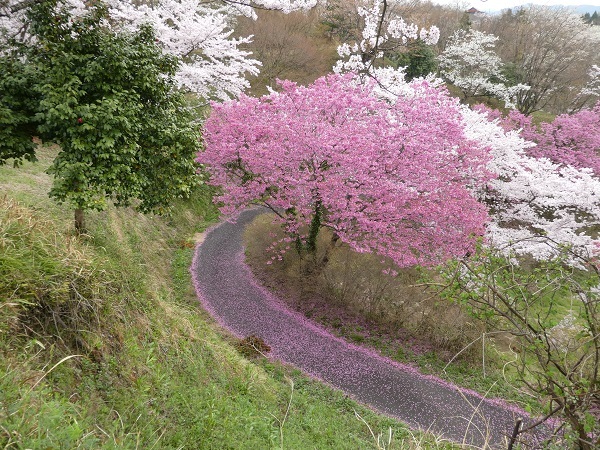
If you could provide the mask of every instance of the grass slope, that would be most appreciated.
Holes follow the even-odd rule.
[[[305,377],[298,372],[265,359],[246,359],[237,351],[234,340],[224,335],[196,302],[188,271],[194,247],[194,236],[218,218],[205,191],[198,191],[192,200],[178,204],[171,219],[143,216],[127,209],[88,214],[87,220],[89,231],[85,237],[72,236],[71,211],[50,201],[46,194],[52,181],[44,173],[56,151],[42,148],[38,163],[26,163],[21,168],[0,167],[0,312],[0,446],[5,449],[138,448],[142,449],[311,448],[452,448],[428,435],[414,434],[395,421],[372,413],[339,393]],[[386,434],[386,445],[376,439],[379,432]],[[388,431],[393,433],[392,444],[387,446]]]

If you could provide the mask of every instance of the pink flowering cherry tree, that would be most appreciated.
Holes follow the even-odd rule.
[[[500,125],[507,131],[518,130],[523,138],[535,144],[528,149],[528,154],[536,158],[546,158],[560,166],[571,166],[578,169],[590,169],[596,177],[600,177],[600,101],[593,108],[581,110],[575,113],[558,115],[552,122],[542,123],[538,126],[533,123],[531,117],[514,110],[510,111],[505,118],[498,110],[492,110],[482,105],[477,105],[476,109],[487,115],[492,120],[498,120]]]
[[[569,165],[576,168],[583,169],[587,168],[592,170],[596,176],[600,176],[600,101],[593,109],[584,109],[574,114],[567,114],[559,115],[551,123],[542,123],[539,128],[532,125],[530,117],[520,117],[519,113],[513,112],[510,117],[523,129],[522,133],[524,138],[538,144],[530,149],[530,154],[535,157],[545,157],[560,165]]]
[[[244,96],[236,101],[213,105],[212,113],[204,127],[205,150],[196,159],[208,169],[212,184],[222,188],[222,193],[217,199],[226,215],[255,204],[263,205],[274,211],[292,241],[305,250],[314,251],[318,232],[323,227],[330,228],[338,238],[360,252],[373,252],[390,258],[401,267],[417,264],[432,265],[452,256],[463,255],[472,249],[476,237],[483,234],[488,215],[485,207],[475,198],[474,187],[488,181],[490,173],[486,168],[489,158],[488,149],[464,136],[458,103],[444,92],[421,81],[419,97],[405,97],[391,103],[373,95],[373,82],[360,83],[352,74],[327,76],[306,87],[282,81],[280,91],[258,99]]]

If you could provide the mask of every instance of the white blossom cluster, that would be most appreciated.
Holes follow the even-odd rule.
[[[388,25],[388,32],[391,37],[401,40],[404,45],[410,40],[415,40],[419,38],[419,30],[417,24],[412,24],[406,23],[402,18],[398,18],[390,21]],[[423,36],[429,36],[426,32]]]
[[[586,87],[589,91],[595,95],[600,96],[600,66],[596,65],[593,65],[590,70],[588,74],[589,74],[590,79]]]
[[[591,96],[600,97],[600,66],[596,65],[592,65],[588,73],[589,79],[585,86],[582,89],[579,96]]]
[[[503,64],[500,58],[494,50],[498,37],[475,30],[466,31],[460,29],[454,33],[445,49],[438,58],[441,75],[448,81],[462,89],[466,96],[492,95],[505,101],[507,107],[514,107],[514,100],[519,92],[530,89],[528,85],[520,84],[509,87],[505,85],[506,80],[501,71]]]
[[[138,7],[144,14],[133,23],[137,25],[144,21],[152,22],[157,32],[158,39],[166,51],[179,57],[182,62],[176,78],[180,85],[206,98],[215,98],[225,100],[240,93],[249,86],[246,75],[255,75],[259,72],[260,62],[250,57],[251,53],[240,48],[240,44],[250,42],[251,38],[236,39],[231,37],[233,30],[229,28],[232,16],[238,11],[230,6],[208,7],[199,0],[161,0],[160,6],[154,9]],[[128,17],[134,17],[133,13]]]
[[[489,167],[498,177],[490,182],[488,198],[492,203],[492,220],[487,229],[487,240],[499,247],[509,247],[518,253],[529,254],[538,259],[548,259],[555,255],[556,249],[548,245],[540,236],[549,238],[560,244],[571,245],[579,251],[592,255],[598,244],[586,229],[600,225],[600,181],[589,169],[577,169],[570,166],[561,167],[546,159],[530,157],[525,152],[526,148],[536,145],[522,139],[516,131],[506,132],[494,121],[490,121],[486,115],[472,110],[465,106],[462,111],[467,136],[488,146],[491,150],[493,157]]]
[[[151,23],[157,32],[157,38],[166,51],[180,58],[181,63],[177,78],[179,84],[203,97],[224,100],[237,96],[249,86],[246,75],[254,75],[259,72],[260,62],[251,58],[251,52],[240,49],[240,45],[251,41],[251,37],[232,39],[232,21],[241,14],[254,16],[253,5],[288,12],[293,10],[313,7],[317,0],[257,0],[253,2],[203,2],[199,0],[160,0],[152,7],[127,0],[106,0],[111,20],[110,25],[119,29],[133,29],[143,23]],[[6,48],[10,38],[26,41],[29,37],[27,31],[27,22],[25,18],[25,0],[9,0],[0,4],[0,47]],[[63,7],[69,8],[74,19],[88,12],[88,3],[80,0],[65,0]]]
[[[266,9],[282,11],[282,12],[287,13],[300,10],[307,10],[312,8],[318,4],[318,0],[255,0],[251,3],[248,3],[248,7],[254,7],[254,6]],[[233,1],[232,4],[236,4]]]
[[[421,89],[427,86],[439,87],[444,84],[443,80],[437,78],[434,74],[430,74],[424,78],[417,79],[410,83],[407,82],[405,76],[405,69],[402,67],[395,69],[391,67],[380,67],[372,69],[372,75],[377,81],[373,88],[374,94],[392,103],[399,97],[419,97]]]
[[[400,17],[394,17],[386,21],[385,25],[380,29],[381,16],[383,12],[383,0],[374,0],[373,6],[369,8],[358,8],[358,14],[364,19],[364,25],[361,42],[350,45],[346,43],[339,46],[337,50],[340,58],[333,69],[335,73],[353,72],[362,73],[372,73],[376,70],[373,66],[372,61],[383,56],[381,49],[392,39],[396,40],[405,45],[412,40],[421,39],[428,45],[435,45],[439,39],[440,33],[438,28],[434,26],[428,29],[421,29],[415,24],[407,23]]]
[[[419,38],[424,42],[429,45],[435,45],[439,40],[440,36],[440,32],[439,27],[433,26],[428,29],[422,28],[419,33]]]

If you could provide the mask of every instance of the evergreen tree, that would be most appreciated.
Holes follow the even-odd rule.
[[[585,23],[587,24],[591,24],[592,22],[591,16],[589,12],[586,12],[582,17]]]
[[[459,28],[466,31],[470,30],[472,27],[472,22],[469,13],[465,12],[464,13],[460,20],[459,24]]]
[[[407,82],[416,78],[425,76],[436,71],[437,67],[436,55],[431,47],[419,39],[408,45],[408,51],[402,53],[398,53],[390,57],[390,61],[396,68],[401,67],[405,67],[405,71]]]

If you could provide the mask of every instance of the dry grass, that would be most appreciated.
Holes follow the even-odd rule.
[[[70,350],[93,350],[85,334],[98,329],[100,322],[99,315],[101,310],[108,306],[103,300],[120,288],[110,279],[102,266],[98,264],[92,251],[76,237],[60,232],[53,222],[41,218],[35,211],[7,197],[0,197],[0,277],[3,281],[0,287],[0,310],[2,315],[1,326],[6,327],[4,331],[15,335],[52,336]]]

